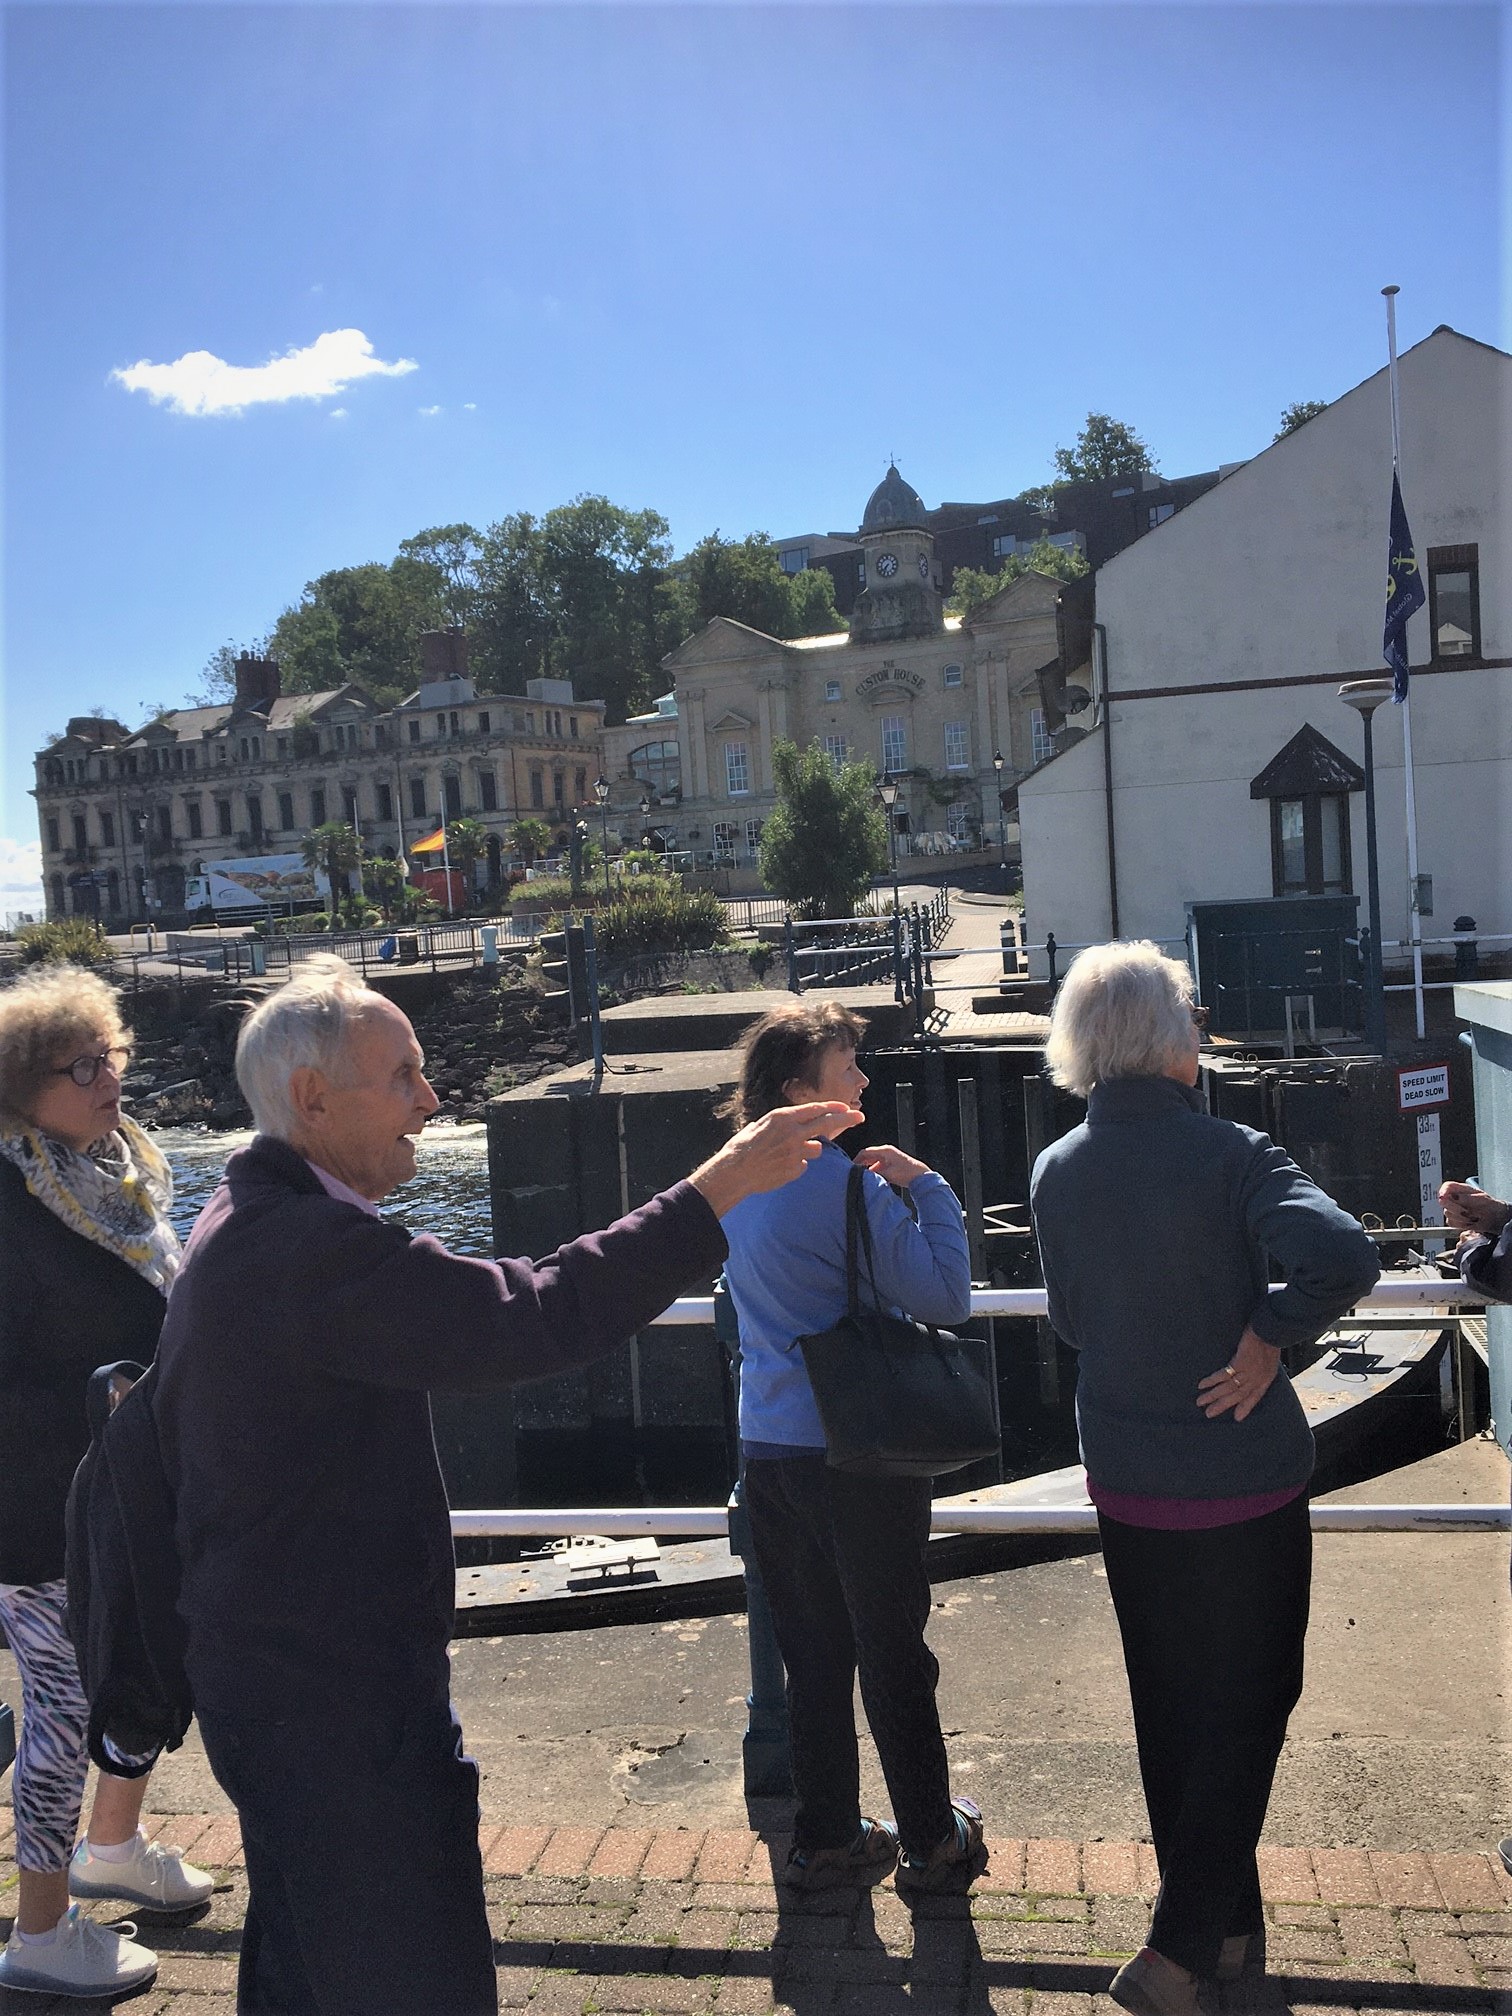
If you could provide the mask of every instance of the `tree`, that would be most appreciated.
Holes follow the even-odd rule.
[[[677,566],[687,589],[689,631],[717,617],[729,618],[781,639],[816,634],[844,627],[834,605],[833,582],[826,569],[808,569],[791,576],[782,571],[778,549],[768,535],[756,532],[741,539],[726,539],[716,530],[695,545]]]
[[[876,795],[877,778],[869,763],[836,765],[817,741],[803,751],[791,742],[778,742],[772,751],[777,803],[764,825],[760,845],[760,865],[766,886],[807,917],[850,916],[871,879],[888,864],[887,825]]]
[[[1292,403],[1285,408],[1281,416],[1281,425],[1272,441],[1278,441],[1302,426],[1308,421],[1325,411],[1329,402],[1320,400],[1307,400]]]
[[[1073,580],[1089,572],[1088,562],[1078,549],[1056,546],[1043,534],[1027,553],[1014,553],[1006,558],[1000,572],[962,567],[955,571],[946,610],[968,619],[985,603],[1015,579],[1032,572],[1065,581]]]
[[[469,523],[460,523],[430,528],[402,541],[391,570],[403,592],[406,587],[417,606],[428,598],[434,601],[439,620],[435,627],[467,627],[473,622],[478,596],[478,565],[481,549],[480,535]]]
[[[544,820],[533,818],[522,818],[512,823],[506,834],[510,845],[528,867],[549,851],[551,840],[550,829]]]
[[[306,833],[301,848],[303,860],[312,870],[324,870],[329,882],[329,912],[332,932],[337,928],[340,896],[352,872],[360,870],[363,864],[361,844],[352,826],[344,821],[328,821]]]
[[[474,871],[478,862],[486,856],[490,836],[487,828],[477,820],[464,816],[450,822],[447,828],[447,844],[451,865],[461,874],[466,901],[471,903],[475,884]]]
[[[234,700],[236,692],[236,663],[240,656],[264,657],[269,654],[269,640],[263,637],[243,646],[228,640],[213,651],[201,672],[198,686],[185,700],[184,705],[191,707],[227,704]]]
[[[1106,414],[1091,411],[1072,451],[1058,446],[1054,457],[1059,483],[1090,483],[1118,477],[1132,477],[1156,473],[1156,466],[1147,446],[1130,427]]]

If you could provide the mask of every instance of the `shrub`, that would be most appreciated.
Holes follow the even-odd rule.
[[[614,901],[600,907],[595,917],[595,939],[598,956],[605,961],[620,961],[646,956],[708,949],[727,940],[728,928],[724,906],[712,892],[684,892],[666,880],[645,877],[638,883],[630,883]]]
[[[758,982],[763,981],[775,955],[775,948],[769,942],[759,941],[748,948],[746,955],[754,977]]]
[[[100,966],[108,963],[112,956],[112,950],[101,926],[93,919],[75,916],[22,927],[16,934],[26,963],[71,963],[83,966]]]

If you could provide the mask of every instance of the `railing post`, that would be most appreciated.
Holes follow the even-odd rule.
[[[926,1034],[926,1012],[924,1002],[924,985],[920,938],[920,924],[918,904],[911,905],[910,924],[910,948],[912,967],[912,986],[915,1016],[915,1038],[922,1045]]]
[[[592,912],[585,912],[583,918],[584,959],[593,1064],[592,1092],[597,1093],[600,1088],[604,1071],[604,1058],[593,918]]]
[[[790,913],[785,917],[784,932],[784,943],[787,971],[787,980],[788,990],[795,994],[801,992],[797,962],[796,936],[793,918]]]

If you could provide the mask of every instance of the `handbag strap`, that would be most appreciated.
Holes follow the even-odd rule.
[[[860,1309],[860,1273],[857,1247],[864,1258],[871,1292],[872,1307],[880,1311],[883,1306],[876,1282],[873,1236],[865,1203],[864,1184],[866,1171],[858,1164],[852,1162],[847,1181],[847,1285],[849,1314],[856,1315]]]

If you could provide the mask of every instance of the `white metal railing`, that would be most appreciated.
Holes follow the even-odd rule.
[[[1352,1312],[1357,1317],[1401,1315],[1404,1311],[1436,1308],[1444,1305],[1465,1304],[1478,1309],[1485,1306],[1488,1298],[1459,1281],[1383,1277]],[[1047,1291],[1042,1287],[1007,1289],[972,1289],[971,1316],[1042,1317],[1047,1314]],[[713,1322],[713,1297],[679,1298],[658,1316],[650,1327],[708,1324]]]
[[[725,1537],[729,1529],[729,1507],[570,1508],[566,1509],[494,1509],[454,1511],[450,1519],[455,1538],[554,1538],[588,1535],[615,1538],[654,1536],[664,1539]],[[1340,1505],[1318,1502],[1309,1509],[1314,1532],[1504,1532],[1512,1530],[1512,1508],[1505,1504]],[[932,1507],[931,1530],[933,1534],[1032,1535],[1094,1534],[1097,1530],[1097,1511],[1090,1505],[1002,1505],[940,1502]]]

